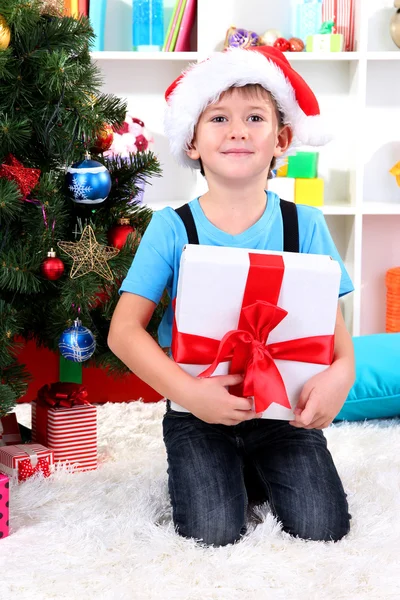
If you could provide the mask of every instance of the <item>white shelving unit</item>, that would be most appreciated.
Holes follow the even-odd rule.
[[[385,310],[385,273],[388,268],[400,265],[400,190],[389,170],[400,158],[400,51],[390,39],[389,23],[394,10],[392,0],[356,0],[356,52],[319,55],[308,53],[288,53],[287,57],[310,84],[318,97],[322,111],[335,133],[335,140],[320,150],[319,175],[325,179],[326,196],[323,210],[332,235],[355,285],[355,292],[344,299],[343,306],[346,322],[353,335],[384,332]],[[267,2],[260,0],[198,0],[197,51],[182,53],[134,53],[122,48],[119,52],[115,42],[120,32],[118,21],[119,0],[109,0],[106,39],[106,51],[92,54],[104,75],[104,91],[128,98],[129,109],[145,122],[155,138],[155,150],[162,164],[163,176],[146,189],[145,202],[155,210],[168,205],[176,207],[204,192],[206,188],[204,179],[196,173],[180,168],[170,155],[167,141],[163,131],[164,93],[169,84],[191,63],[201,60],[213,52],[221,50],[226,30],[232,25],[249,28],[261,34],[268,28],[279,28],[286,36],[290,35],[290,0]],[[129,0],[123,0],[123,16],[127,20]]]

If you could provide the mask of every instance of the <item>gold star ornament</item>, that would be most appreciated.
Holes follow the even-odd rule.
[[[70,278],[77,278],[85,275],[90,272],[94,272],[100,276],[110,281],[113,281],[113,275],[107,262],[115,257],[120,251],[116,248],[99,244],[96,239],[92,226],[88,225],[84,229],[81,237],[78,242],[57,242],[60,249],[74,259],[70,274]]]

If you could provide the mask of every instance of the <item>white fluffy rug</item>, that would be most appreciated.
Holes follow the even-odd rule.
[[[70,474],[60,471],[49,479],[31,480],[11,488],[11,516],[12,534],[0,542],[0,600],[154,600],[315,600],[346,599],[388,600],[400,598],[399,554],[400,546],[400,420],[332,426],[326,433],[331,450],[347,491],[352,517],[352,528],[348,537],[336,544],[295,540],[282,533],[265,505],[258,511],[264,523],[251,526],[247,535],[236,545],[218,548],[199,547],[194,541],[182,538],[174,532],[167,489],[166,460],[161,427],[164,403],[155,404],[130,403],[99,406],[99,450],[101,464],[96,472]],[[24,405],[17,408],[20,423],[29,424],[30,408]]]

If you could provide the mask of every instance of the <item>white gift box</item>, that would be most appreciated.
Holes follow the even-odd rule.
[[[265,281],[265,286],[257,284],[262,296],[267,289],[267,296],[273,287],[274,268],[262,266],[257,272],[250,264],[262,260],[282,263],[282,274],[277,306],[287,311],[287,315],[269,334],[266,345],[316,336],[328,336],[333,347],[333,336],[335,327],[341,275],[340,265],[329,256],[295,253],[288,253],[199,245],[186,245],[182,254],[176,302],[174,339],[172,345],[174,358],[184,370],[194,376],[200,375],[214,359],[207,364],[184,364],[187,360],[179,359],[180,334],[190,334],[220,341],[230,331],[237,330],[242,306],[248,296],[250,273],[252,268],[252,281]],[[329,363],[321,364],[291,360],[276,359],[274,362],[282,378],[291,409],[275,402],[273,397],[268,399],[271,403],[263,413],[263,418],[291,420],[302,388],[308,379],[326,369]],[[220,375],[229,373],[230,361],[223,361],[217,367],[213,375]],[[185,408],[171,401],[172,410],[188,412]]]
[[[282,199],[288,201],[295,202],[295,185],[296,181],[294,178],[284,177],[276,177],[268,180],[268,190],[275,193]]]

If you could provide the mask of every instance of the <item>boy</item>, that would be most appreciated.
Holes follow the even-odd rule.
[[[122,294],[111,323],[108,346],[136,374],[168,399],[163,428],[168,460],[169,489],[176,529],[183,536],[195,538],[209,545],[225,545],[237,541],[246,530],[246,513],[249,500],[268,501],[284,530],[295,536],[314,540],[337,541],[349,532],[349,517],[346,496],[321,430],[328,426],[340,410],[354,381],[353,344],[338,306],[336,323],[334,361],[328,369],[311,379],[304,387],[292,422],[256,418],[250,399],[232,396],[226,387],[242,382],[240,374],[199,379],[187,374],[160,349],[170,346],[173,314],[171,305],[159,328],[159,347],[145,329],[166,287],[172,300],[176,295],[179,263],[183,246],[188,242],[188,230],[176,211],[166,208],[156,212],[142,240],[130,270],[121,287]],[[282,53],[272,47],[258,47],[251,50],[238,49],[216,54],[182,74],[167,90],[166,129],[172,152],[182,164],[202,169],[208,184],[208,192],[189,203],[189,211],[199,243],[283,251],[283,229],[279,198],[264,189],[272,165],[296,143],[319,144],[324,142],[319,131],[319,105],[310,88],[292,68]],[[298,205],[299,252],[330,254],[341,263],[342,273],[340,296],[351,292],[353,287],[332,240],[321,212],[315,208]]]

